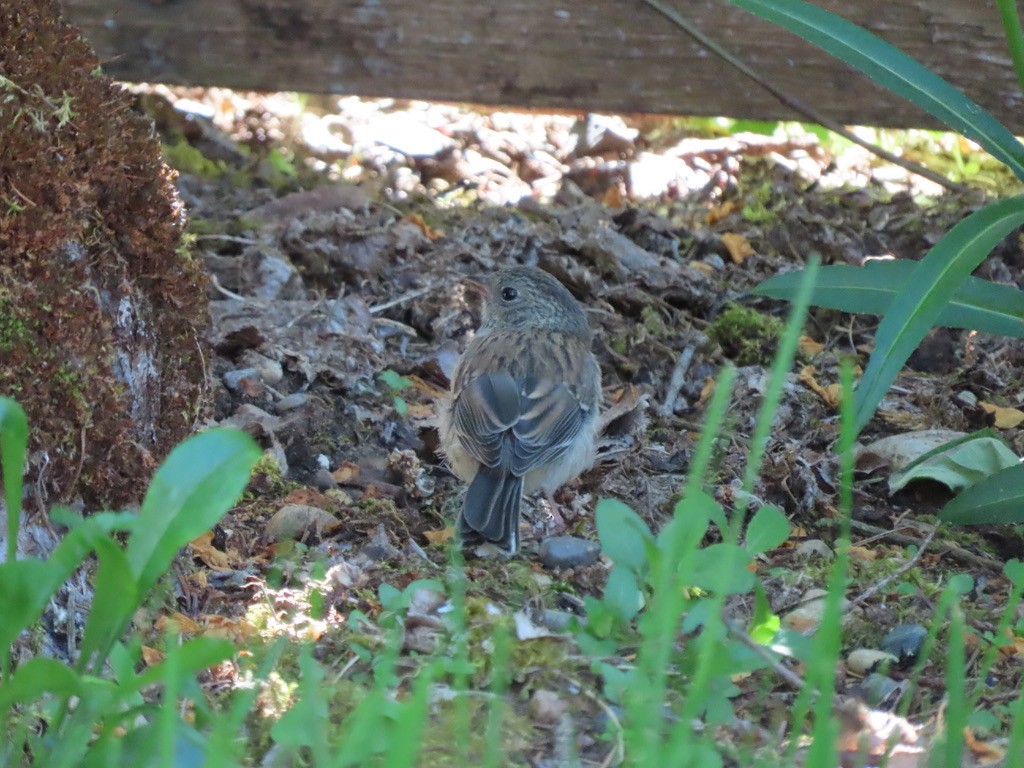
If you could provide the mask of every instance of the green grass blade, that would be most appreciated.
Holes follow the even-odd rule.
[[[870,261],[863,266],[833,265],[822,268],[812,296],[812,305],[857,314],[884,315],[898,295],[906,289],[919,262],[905,260]],[[944,308],[935,322],[937,326],[968,329],[1009,337],[1024,338],[1024,292],[1012,286],[995,283],[969,276],[955,291],[949,304]],[[783,300],[792,300],[804,271],[798,270],[773,277],[763,282],[754,289],[753,293]]]
[[[956,225],[918,264],[907,287],[894,303],[879,325],[874,351],[856,392],[855,407],[857,429],[862,431],[906,360],[931,328],[957,288],[989,253],[999,241],[1024,222],[1024,195],[997,202],[975,212]]]
[[[22,491],[22,476],[27,448],[28,428],[26,414],[19,404],[10,398],[0,397],[0,473],[0,482],[2,482],[7,512],[7,535],[6,558],[8,562],[15,560]]]
[[[250,437],[237,430],[217,428],[194,436],[175,448],[155,474],[144,499],[137,526],[129,541],[126,554],[138,581],[138,595],[145,596],[165,571],[180,548],[214,525],[238,498],[248,481],[250,470],[261,453]]]
[[[1021,29],[1016,0],[996,0],[1008,46],[1021,89],[1024,91],[1024,36]]]
[[[730,0],[733,4],[787,29],[834,56],[858,69],[880,85],[920,107],[954,130],[975,141],[1011,169],[1018,178],[1024,179],[1024,148],[1012,133],[979,105],[914,59],[875,35],[836,15],[799,0]]]

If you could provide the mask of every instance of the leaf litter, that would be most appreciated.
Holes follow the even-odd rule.
[[[515,745],[514,763],[549,766],[561,752],[558,722],[570,717],[582,757],[600,763],[607,755],[608,705],[586,660],[565,665],[574,648],[567,617],[583,614],[581,597],[600,594],[609,569],[607,558],[552,572],[537,563],[542,540],[565,535],[596,541],[593,507],[602,496],[623,499],[656,531],[671,517],[701,425],[708,392],[720,366],[736,355],[729,334],[767,333],[742,366],[711,489],[719,502],[731,504],[772,354],[772,330],[786,305],[749,293],[759,282],[819,254],[824,263],[859,265],[876,256],[918,259],[946,230],[986,200],[978,188],[941,195],[926,182],[877,164],[859,150],[840,151],[793,127],[770,134],[714,135],[714,121],[529,114],[390,100],[310,97],[301,110],[287,97],[147,85],[136,92],[167,144],[186,141],[219,168],[179,166],[178,189],[189,210],[196,253],[211,271],[212,373],[217,382],[214,419],[243,427],[268,450],[244,499],[211,535],[192,544],[189,581],[193,615],[316,640],[322,653],[347,658],[345,621],[355,610],[369,618],[360,642],[382,642],[376,622],[389,613],[379,586],[398,593],[421,579],[443,579],[460,488],[438,456],[433,406],[479,319],[479,301],[465,282],[510,263],[536,264],[558,277],[587,308],[605,381],[605,427],[597,466],[525,515],[523,555],[515,561],[467,563],[471,622],[505,621],[534,650],[513,674],[513,708],[532,725]],[[837,528],[836,383],[842,356],[866,360],[877,319],[813,310],[798,361],[788,380],[754,498],[783,509],[794,528],[789,541],[762,556],[762,585],[775,612],[800,607],[827,576],[814,559],[828,560]],[[1023,348],[1012,340],[940,328],[923,344],[865,432],[865,441],[936,427],[967,432],[992,425],[995,408],[1012,409]],[[949,494],[945,489],[911,483],[890,494],[882,483],[861,482],[855,495],[854,593],[884,577],[871,564],[900,561]],[[995,527],[948,534],[912,571],[920,594],[965,568],[989,592],[967,623],[979,634],[999,616],[1002,560],[1024,553],[1021,536]],[[844,648],[876,645],[887,629],[930,618],[927,599],[899,607],[895,584],[845,617]],[[447,603],[428,589],[408,603],[405,651],[430,652],[445,636]],[[849,702],[843,721],[843,745],[900,731],[909,755],[919,732],[901,719]],[[752,679],[736,700],[740,721],[725,737],[740,742],[769,725],[757,708],[763,690]],[[1011,237],[981,266],[980,277],[1018,282],[1024,260],[1018,240]],[[762,320],[760,330],[728,321],[736,307]],[[1019,456],[1024,436],[1015,424],[999,432]],[[910,713],[931,711],[935,693],[919,692]],[[860,676],[840,669],[837,690],[855,690]],[[993,681],[1014,684],[1010,665],[995,668]],[[751,605],[730,607],[740,621],[750,618]]]

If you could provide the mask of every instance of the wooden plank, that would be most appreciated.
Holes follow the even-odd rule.
[[[286,90],[624,113],[638,112],[776,119],[795,117],[772,97],[706,51],[638,0],[273,0],[64,0],[66,12],[97,48],[107,72],[120,79],[258,90]],[[871,29],[949,79],[1020,133],[1024,132],[1021,95],[1011,67],[994,4],[968,0],[821,0],[819,4]],[[897,126],[934,124],[919,111],[795,37],[718,0],[666,0],[686,18],[788,92],[841,122]]]

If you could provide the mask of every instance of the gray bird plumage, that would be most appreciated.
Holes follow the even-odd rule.
[[[516,267],[499,271],[491,281],[482,327],[460,360],[454,375],[450,400],[441,408],[440,428],[442,445],[455,474],[470,484],[457,527],[465,542],[489,541],[510,554],[518,549],[519,506],[523,493],[538,489],[553,490],[592,464],[600,394],[600,371],[590,349],[591,333],[583,311],[569,292],[556,279],[536,268]]]

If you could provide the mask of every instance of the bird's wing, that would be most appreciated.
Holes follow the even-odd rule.
[[[465,386],[455,402],[453,415],[462,446],[476,459],[488,467],[508,471],[520,477],[556,458],[570,446],[583,428],[587,414],[576,395],[565,385],[548,378],[532,377],[520,382],[505,371],[479,375]]]

